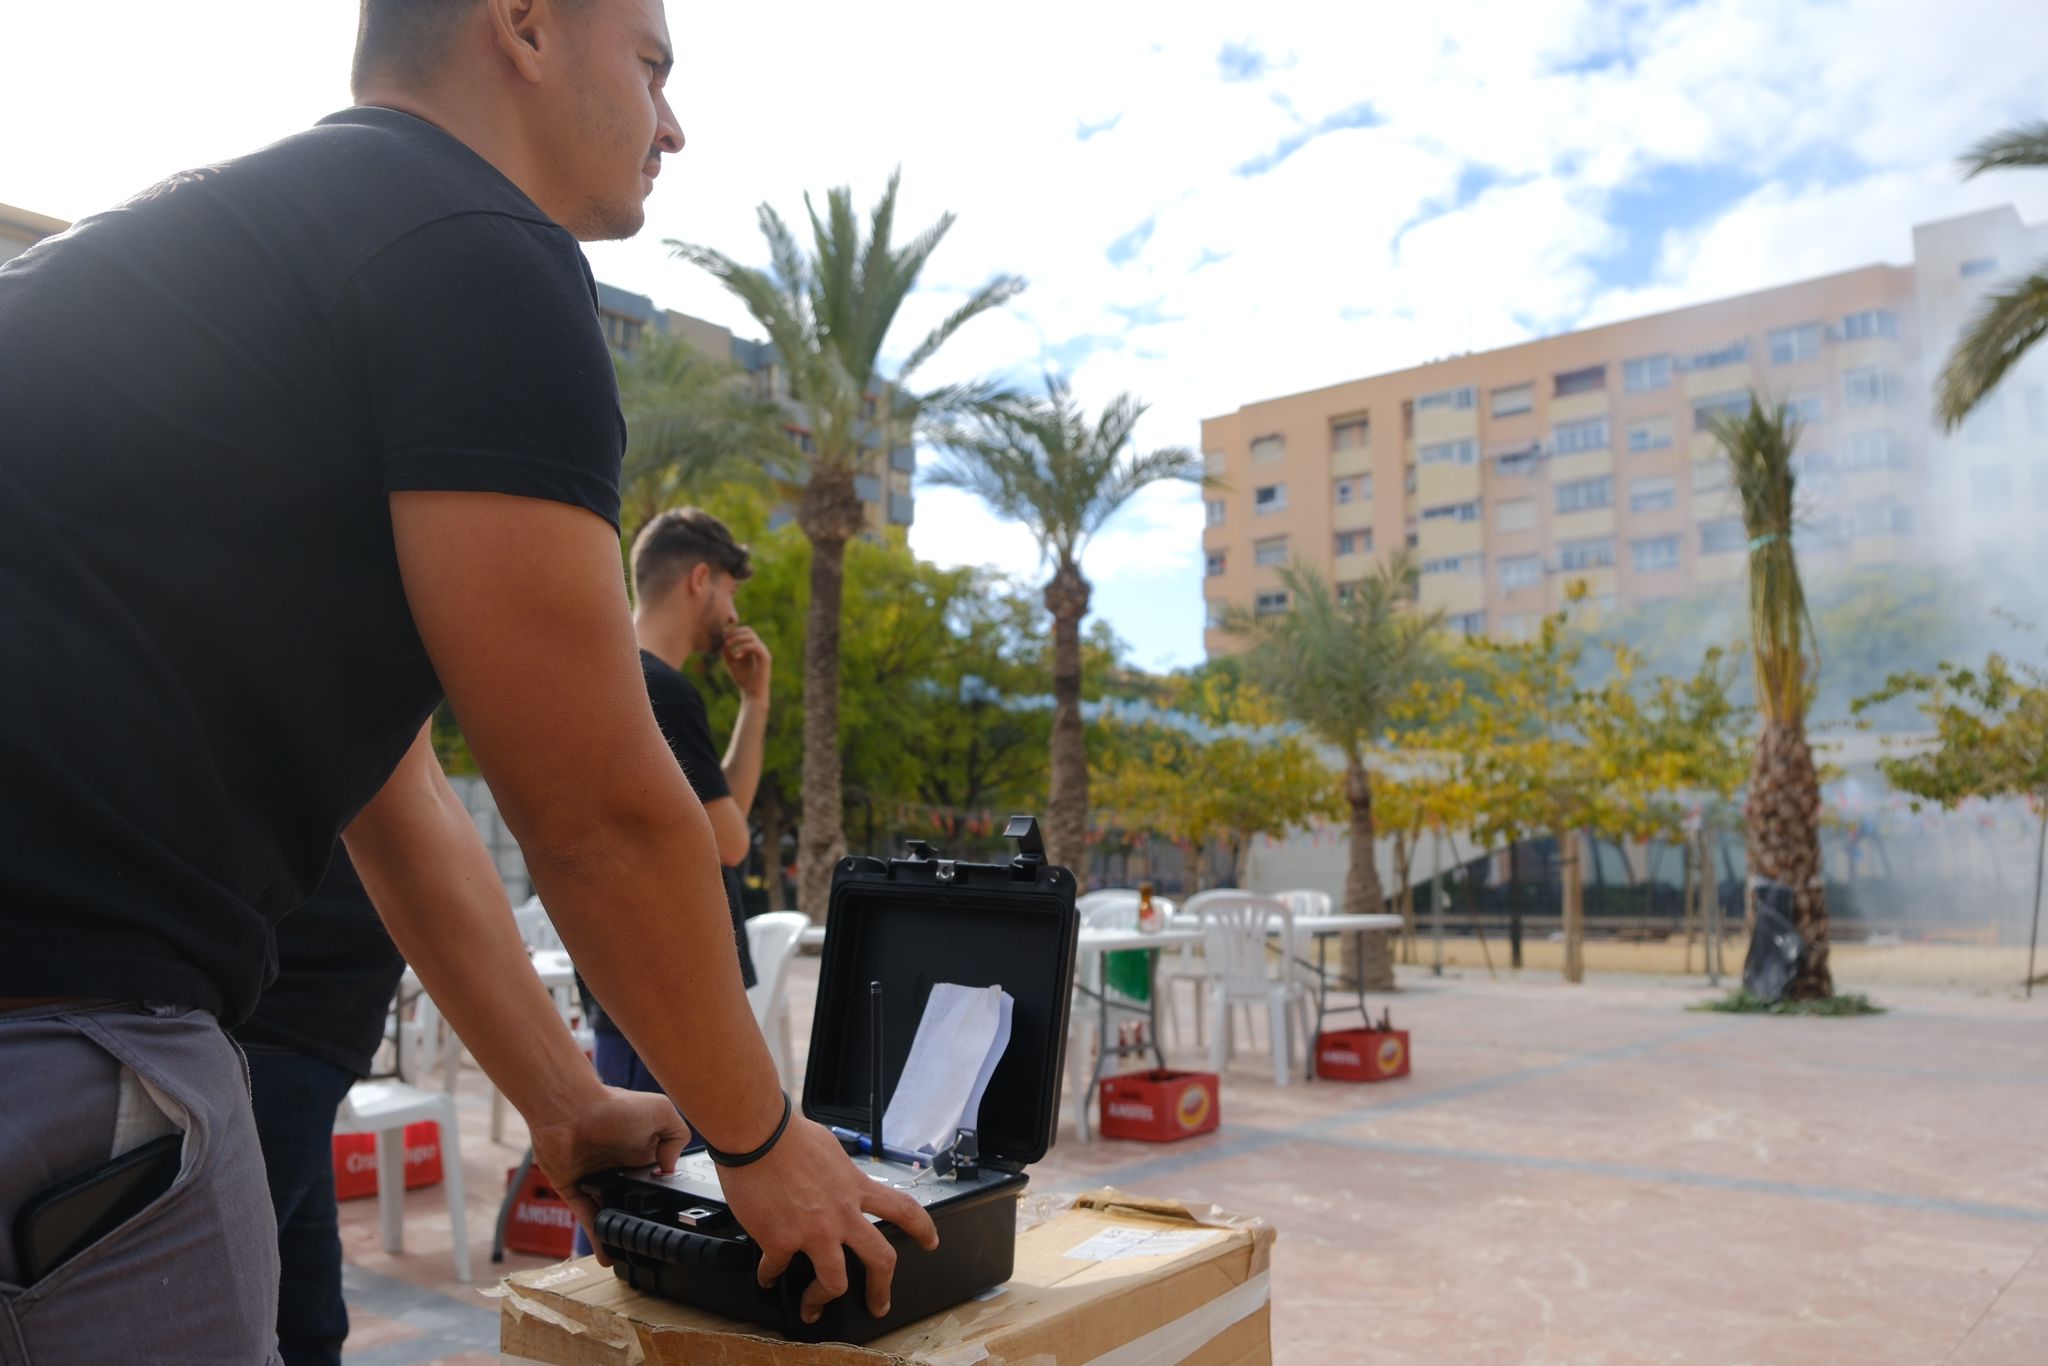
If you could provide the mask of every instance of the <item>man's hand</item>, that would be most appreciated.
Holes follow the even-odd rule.
[[[800,1116],[792,1116],[787,1132],[766,1157],[750,1166],[720,1169],[721,1186],[737,1218],[762,1249],[758,1280],[764,1288],[774,1285],[798,1251],[807,1254],[817,1275],[802,1297],[801,1312],[804,1323],[816,1323],[826,1303],[847,1292],[846,1248],[867,1266],[867,1309],[878,1318],[888,1313],[897,1253],[865,1215],[871,1213],[901,1228],[929,1252],[938,1246],[938,1235],[929,1214],[910,1195],[869,1178],[848,1159],[839,1143],[826,1129]]]
[[[595,1202],[578,1188],[576,1181],[594,1172],[619,1167],[642,1167],[652,1164],[665,1174],[672,1171],[691,1134],[667,1096],[603,1087],[597,1100],[553,1122],[535,1124],[529,1137],[537,1163],[583,1227],[602,1264],[610,1265],[597,1236]]]
[[[772,656],[753,628],[741,624],[726,628],[721,637],[720,653],[731,676],[742,694],[756,702],[765,701],[769,693],[772,668]]]

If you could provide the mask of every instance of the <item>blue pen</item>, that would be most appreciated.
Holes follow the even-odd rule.
[[[874,1147],[868,1135],[835,1125],[828,1129],[836,1138],[856,1151],[872,1155]],[[930,1155],[905,1151],[884,1144],[880,1155],[886,1160],[914,1167],[929,1166],[932,1160]]]

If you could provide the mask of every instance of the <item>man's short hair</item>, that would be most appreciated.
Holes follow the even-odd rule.
[[[644,603],[661,599],[698,564],[703,563],[742,582],[753,574],[748,546],[738,543],[722,522],[702,508],[686,507],[666,510],[648,522],[634,539],[631,561],[635,600]]]
[[[352,70],[352,84],[359,89],[371,74],[389,75],[412,84],[430,79],[438,72],[454,30],[482,0],[361,0],[358,35]],[[583,7],[589,0],[556,0],[558,7],[572,12]]]

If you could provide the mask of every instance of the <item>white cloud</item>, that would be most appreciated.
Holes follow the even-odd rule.
[[[1153,402],[1142,442],[1196,444],[1200,419],[1251,401],[1547,331],[1905,255],[1912,222],[2011,197],[2039,218],[2043,193],[2018,176],[1957,188],[1952,157],[1981,133],[2047,106],[2048,6],[2001,0],[1639,0],[1449,0],[1433,5],[1331,5],[1324,0],[1138,6],[1051,0],[1022,21],[1005,11],[913,0],[877,12],[811,3],[778,10],[767,49],[761,14],[744,7],[670,6],[679,63],[671,84],[690,145],[661,181],[641,240],[591,249],[600,277],[753,334],[744,312],[709,279],[666,256],[658,239],[677,236],[760,260],[755,208],[765,199],[803,230],[802,192],[848,183],[863,211],[901,165],[904,230],[959,213],[928,279],[950,293],[912,301],[895,342],[900,351],[965,290],[1002,270],[1031,278],[1011,317],[978,320],[928,374],[934,381],[1007,366],[1027,374],[1078,338],[1073,382],[1091,405],[1129,387]],[[31,6],[13,17],[0,57],[0,122],[11,130],[0,199],[68,217],[114,201],[163,174],[282,136],[343,102],[354,6],[219,0],[203,26],[156,5]],[[1755,185],[1739,203],[1688,222],[1662,242],[1649,279],[1612,286],[1600,274],[1622,241],[1613,198],[1659,168],[1737,172]],[[1162,564],[1148,620],[1183,620],[1179,658],[1200,651],[1194,505],[1146,502],[1097,547],[1120,578]],[[922,494],[916,544],[932,556],[1031,567],[1029,541],[937,493]],[[1258,79],[1226,82],[1217,58],[1230,41],[1268,59]],[[1129,261],[1111,262],[1109,244],[1147,222],[1151,235]],[[1365,104],[1379,123],[1303,137]],[[1233,172],[1260,158],[1276,164],[1258,177]]]

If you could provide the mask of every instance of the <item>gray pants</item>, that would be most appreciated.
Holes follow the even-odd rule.
[[[0,1284],[0,1366],[58,1366],[61,1362],[274,1363],[278,1267],[275,1226],[241,1056],[210,1014],[183,1007],[126,1003],[91,1007],[64,1005],[0,1014]],[[168,1193],[26,1289],[11,1236],[15,1212],[33,1196],[160,1133],[183,1133],[180,1173]]]

